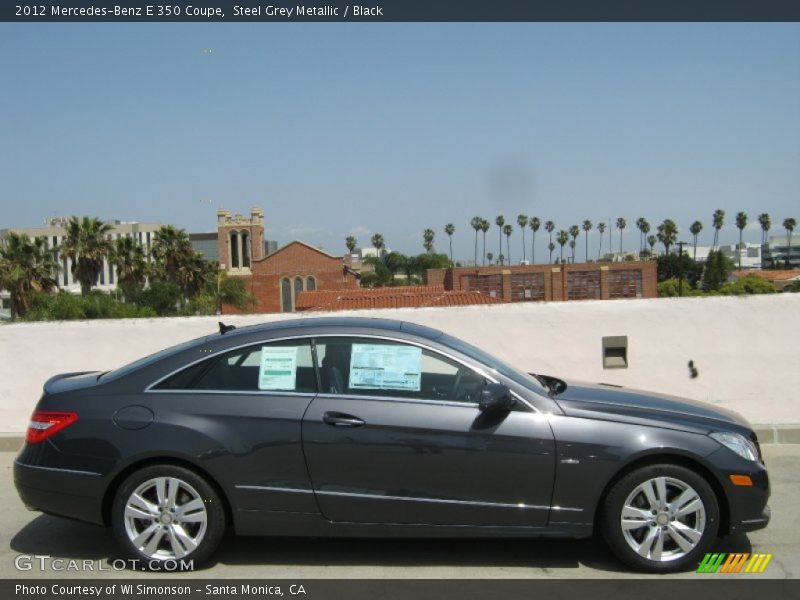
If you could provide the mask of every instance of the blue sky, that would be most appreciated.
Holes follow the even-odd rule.
[[[520,212],[555,221],[557,228],[622,216],[627,218],[626,247],[639,244],[633,221],[644,215],[653,225],[672,217],[688,241],[688,225],[697,218],[706,225],[700,242],[710,242],[712,210],[722,208],[729,214],[722,241],[735,241],[734,213],[769,211],[777,234],[784,216],[800,217],[800,24],[7,24],[0,24],[0,227],[37,225],[47,216],[72,214],[173,223],[192,231],[213,231],[218,206],[245,213],[254,203],[265,210],[269,238],[283,243],[297,238],[338,253],[348,232],[368,246],[371,233],[381,231],[391,249],[422,252],[422,230],[436,229],[438,250],[447,249],[443,226],[452,220],[456,257],[472,257],[471,216],[515,218]],[[512,238],[512,259],[521,258],[519,231]],[[537,253],[545,254],[545,235],[538,235]],[[756,228],[745,239],[759,240]]]

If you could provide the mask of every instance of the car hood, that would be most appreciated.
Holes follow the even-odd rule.
[[[606,420],[632,422],[649,425],[696,431],[706,433],[719,429],[732,430],[748,435],[752,429],[748,421],[736,412],[707,403],[664,394],[642,391],[609,384],[595,384],[576,381],[566,381],[566,389],[553,398],[568,416],[580,416]]]

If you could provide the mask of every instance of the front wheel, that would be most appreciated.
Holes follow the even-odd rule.
[[[144,563],[147,568],[159,568],[159,564],[170,561],[177,565],[200,563],[207,559],[219,544],[225,530],[225,513],[218,494],[206,480],[190,470],[172,465],[156,465],[143,468],[129,476],[120,487],[114,499],[112,510],[112,523],[115,535],[128,554]]]
[[[603,535],[611,550],[624,562],[638,569],[653,572],[672,572],[694,567],[716,539],[719,526],[719,511],[717,498],[709,483],[697,473],[684,467],[668,464],[659,464],[640,468],[626,475],[613,486],[603,501],[601,520]]]

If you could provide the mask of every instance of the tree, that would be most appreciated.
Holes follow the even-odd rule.
[[[191,260],[194,253],[186,231],[170,225],[160,227],[155,233],[152,249],[153,257],[156,263],[155,274],[158,278],[181,285],[179,271],[185,270],[185,263]]]
[[[678,233],[677,225],[670,219],[665,219],[657,228],[657,240],[665,246],[665,254],[669,255],[669,248],[676,242]]]
[[[488,260],[490,264],[493,258],[493,253],[489,252],[486,255],[486,260]]]
[[[761,227],[762,231],[762,235],[761,244],[763,245],[767,243],[767,239],[768,233],[771,227],[771,221],[770,217],[768,213],[761,213],[758,217],[758,221]]]
[[[415,270],[416,265],[412,263],[413,259],[408,257],[401,253],[392,251],[384,256],[383,264],[390,274],[390,279],[387,283],[390,285],[395,285],[395,277],[398,272],[406,271],[408,278],[408,284],[412,283],[411,277]],[[431,251],[426,249],[426,252],[430,255]]]
[[[357,239],[353,236],[351,235],[346,237],[345,243],[348,250],[351,254],[354,252],[357,245]]]
[[[552,263],[552,252],[555,247],[553,243],[553,232],[555,228],[554,221],[548,220],[545,224],[545,229],[549,235],[549,243],[548,247],[550,250],[550,263]]]
[[[696,262],[686,253],[682,254],[676,253],[670,253],[657,257],[657,280],[661,282],[681,276],[687,281],[692,288],[696,288],[702,277],[703,273],[703,265]]]
[[[471,219],[470,224],[475,232],[475,243],[474,262],[477,267],[477,259],[478,237],[478,233],[481,229],[483,218],[476,216]]]
[[[483,234],[483,253],[485,256],[486,250],[486,234],[490,228],[490,222],[485,219],[481,219],[481,230]]]
[[[513,232],[513,227],[510,223],[503,226],[503,233],[507,239],[507,252],[508,264],[511,265],[510,242],[510,237]]]
[[[424,230],[423,235],[423,246],[428,253],[432,252],[434,247],[434,243],[435,233],[433,229],[428,228]]]
[[[600,222],[597,226],[600,235],[598,253],[598,261],[601,256],[602,248],[603,236],[606,229],[606,225],[604,222]]]
[[[96,218],[84,217],[80,219],[74,216],[67,222],[66,233],[61,245],[61,254],[71,260],[71,270],[74,277],[80,283],[82,296],[86,296],[97,283],[99,275],[103,269],[104,259],[109,253],[112,245],[106,236],[112,227]]]
[[[573,265],[575,262],[575,255],[576,241],[580,234],[580,227],[577,225],[572,225],[569,230],[569,234],[572,238],[573,243],[570,246],[572,253],[572,259]]]
[[[445,226],[444,231],[448,237],[451,263],[453,263],[452,238],[452,234],[453,235],[455,231],[455,226],[451,223],[449,223]]]
[[[645,217],[639,217],[636,221],[636,226],[640,233],[640,244],[639,248],[640,252],[644,247],[644,235],[643,226],[646,221]]]
[[[495,222],[499,230],[499,253],[502,253],[502,239],[503,229],[505,222],[505,218],[501,215],[496,217]]]
[[[535,238],[536,234],[540,228],[541,222],[538,217],[531,217],[529,225],[532,231],[532,235],[531,254],[532,258],[531,260],[531,264],[535,264]]]
[[[568,242],[569,238],[568,232],[564,230],[560,230],[557,235],[557,241],[560,246],[560,262],[563,263],[563,253],[564,245]]]
[[[622,239],[623,231],[626,227],[626,220],[621,217],[616,220],[616,226],[620,232],[620,255],[622,255],[623,247]]]
[[[738,267],[740,271],[741,269],[742,239],[743,235],[743,231],[747,224],[748,218],[746,213],[742,211],[737,213],[735,218],[736,226],[739,231],[739,243],[737,248],[738,260]]]
[[[791,243],[792,234],[796,226],[796,222],[795,218],[790,217],[783,220],[783,226],[787,233],[787,242],[788,240],[787,249],[786,260],[785,262],[786,268],[790,268],[791,264],[790,262],[792,250]]]
[[[143,289],[150,271],[150,264],[147,260],[144,248],[133,237],[127,236],[115,239],[109,258],[110,262],[116,270],[118,285],[122,292],[126,301],[131,302],[136,294]]]
[[[550,260],[549,261],[551,265],[552,263],[552,254],[555,248],[555,244],[551,241],[548,245],[548,248],[550,256]]]
[[[642,219],[642,224],[640,230],[642,233],[642,242],[643,244],[647,243],[647,234],[650,233],[650,224],[646,219]],[[644,249],[644,246],[641,247]]]
[[[28,235],[9,232],[0,245],[0,288],[9,292],[11,305],[10,310],[12,320],[23,315],[32,307],[34,293],[50,293],[57,285],[58,265],[51,251],[47,246],[47,238],[42,235],[31,240]]]
[[[651,256],[653,254],[655,245],[657,241],[657,237],[654,235],[649,235],[647,238],[647,242],[650,247]]]
[[[587,219],[582,222],[582,227],[585,233],[585,262],[588,263],[588,236],[590,231],[592,230],[593,226],[592,222]]]
[[[721,286],[725,284],[733,269],[734,265],[732,261],[719,250],[712,250],[707,257],[702,279],[703,283],[703,289],[707,291],[714,291],[719,290]]]
[[[517,218],[517,223],[521,229],[522,233],[523,260],[524,262],[526,259],[525,234],[525,229],[527,226],[529,221],[529,217],[523,214],[519,214]]]
[[[716,249],[718,245],[719,232],[724,225],[725,211],[721,209],[717,209],[713,214],[712,218],[712,222],[714,230],[715,230],[712,247],[712,251]]]
[[[215,273],[214,277],[209,278],[202,293],[193,298],[189,306],[194,308],[194,312],[202,314],[222,314],[223,305],[230,305],[242,310],[255,303],[254,297],[248,292],[242,279],[229,277],[226,272],[219,269],[217,263],[213,264]]]
[[[695,220],[690,226],[689,230],[693,237],[693,248],[694,246],[693,258],[696,262],[696,254],[698,235],[702,231],[703,227],[702,223],[698,220]]]
[[[379,233],[375,233],[371,238],[372,245],[376,250],[376,258],[380,260],[382,257],[382,252],[385,247],[385,243],[383,235]]]

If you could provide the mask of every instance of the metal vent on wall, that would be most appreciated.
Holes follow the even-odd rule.
[[[628,358],[627,354],[628,344],[627,336],[604,336],[602,339],[602,351],[603,369],[628,368]]]

